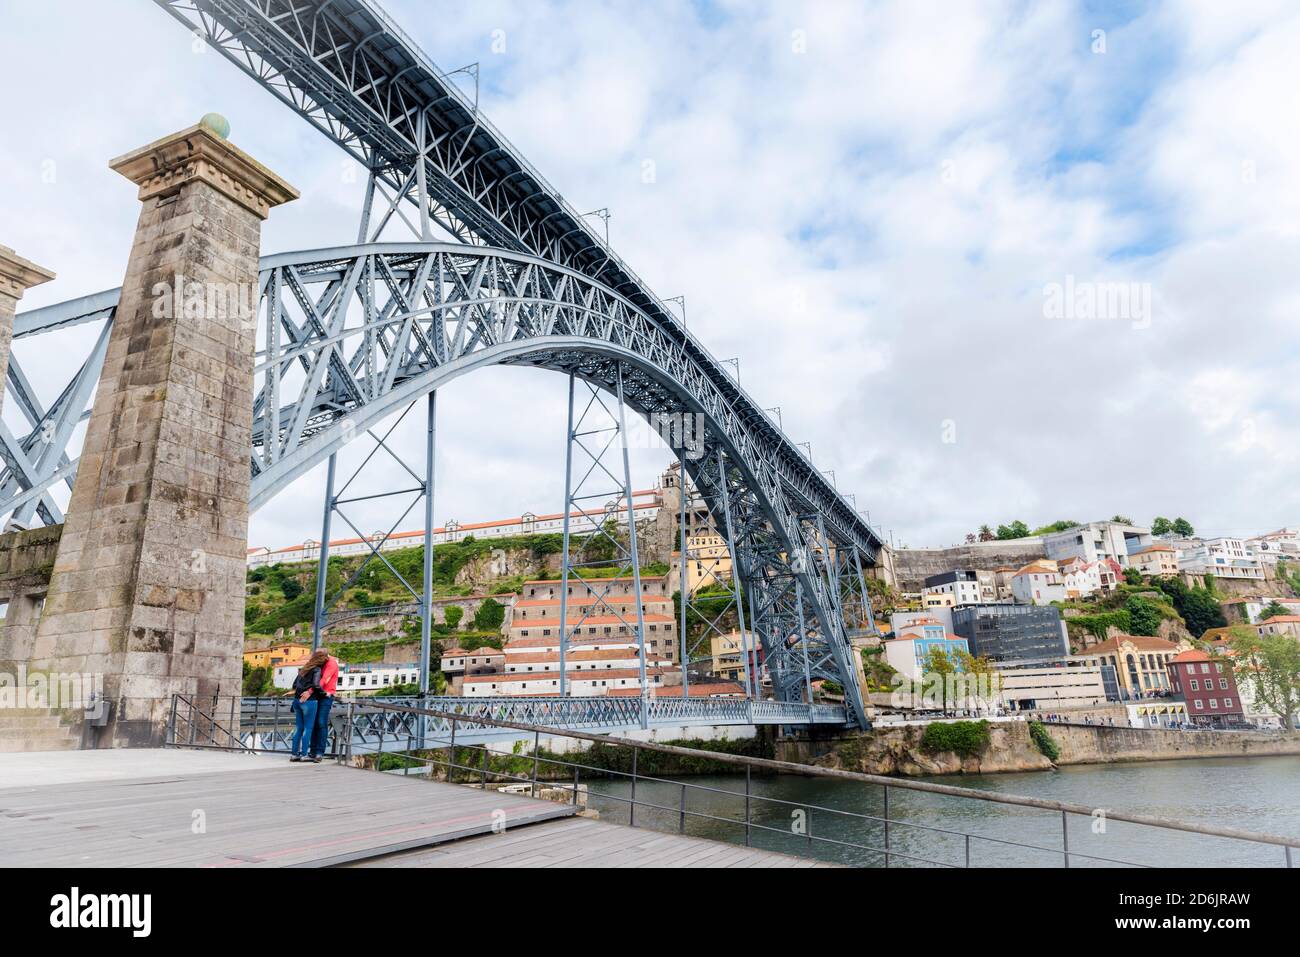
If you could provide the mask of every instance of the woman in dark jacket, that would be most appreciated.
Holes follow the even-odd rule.
[[[303,663],[293,683],[293,699],[292,708],[295,718],[295,729],[291,745],[291,762],[302,762],[310,744],[315,723],[318,701],[325,697],[321,685],[322,667],[328,659],[328,653],[323,650],[317,650]],[[313,757],[313,761],[319,763],[320,757]]]

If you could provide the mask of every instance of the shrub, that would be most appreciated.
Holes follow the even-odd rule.
[[[1047,758],[1054,763],[1059,759],[1060,754],[1058,746],[1043,724],[1038,721],[1031,721],[1028,726],[1031,739],[1039,751]]]
[[[973,757],[979,755],[988,747],[990,740],[990,727],[986,720],[974,721],[935,722],[928,725],[922,735],[921,747],[924,752],[931,753],[951,752],[961,757]]]

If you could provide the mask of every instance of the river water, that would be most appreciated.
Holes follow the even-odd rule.
[[[1067,767],[1056,771],[920,778],[944,784],[1293,837],[1300,849],[1300,756],[1185,760]],[[1062,866],[1062,821],[1059,813],[889,788],[889,867],[964,865],[969,851],[971,866]],[[750,841],[755,846],[859,866],[884,866],[884,823],[853,815],[883,818],[883,788],[824,779],[755,776],[752,780]],[[1285,849],[1071,815],[1067,828],[1072,867],[1115,866],[1083,856],[1156,866],[1285,866]],[[636,825],[677,831],[684,786],[687,834],[740,843],[746,842],[744,776],[698,776],[637,784],[636,801],[659,805],[662,809],[636,808]],[[607,820],[627,824],[629,785],[622,781],[590,781],[589,804]],[[1294,865],[1300,868],[1300,851],[1292,851]],[[908,824],[961,833],[944,833]]]

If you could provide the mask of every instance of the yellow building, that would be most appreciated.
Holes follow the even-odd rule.
[[[1128,699],[1147,697],[1170,688],[1166,664],[1188,645],[1172,643],[1158,637],[1121,634],[1088,648],[1071,657],[1091,665],[1109,665],[1114,668],[1120,692]]]
[[[729,585],[732,577],[732,562],[726,542],[719,534],[703,533],[687,538],[687,588],[692,595],[703,588]],[[674,552],[674,569],[679,568],[681,556],[680,552]]]
[[[710,652],[712,660],[711,672],[717,676],[741,682],[745,677],[743,648],[740,633],[732,632],[724,635],[713,634],[710,639]]]
[[[272,669],[286,663],[307,658],[312,652],[311,646],[297,643],[282,643],[263,650],[245,651],[243,655],[243,661],[253,668],[267,667]]]

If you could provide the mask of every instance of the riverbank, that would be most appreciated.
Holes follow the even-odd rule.
[[[1004,773],[1051,769],[1062,766],[1203,758],[1300,755],[1300,737],[1263,732],[1177,731],[1066,724],[1044,724],[1057,753],[1052,759],[1032,739],[1028,722],[988,723],[987,743],[977,751],[965,754],[934,750],[922,743],[924,728],[916,726],[882,729],[822,739],[790,738],[775,742],[777,759],[868,773],[913,776]]]

